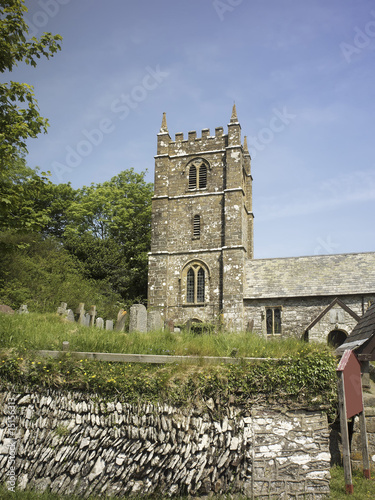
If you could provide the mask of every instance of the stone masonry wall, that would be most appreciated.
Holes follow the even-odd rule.
[[[0,393],[0,481],[8,481],[8,488],[13,488],[15,480],[19,488],[33,487],[43,490],[49,486],[53,492],[68,494],[75,493],[86,497],[90,494],[125,495],[144,495],[158,491],[171,496],[183,494],[200,495],[230,493],[265,499],[322,499],[329,491],[329,472],[330,462],[327,417],[319,412],[285,412],[260,409],[245,413],[237,408],[229,408],[220,419],[213,418],[214,402],[210,399],[204,406],[205,410],[184,410],[163,405],[148,404],[133,406],[119,400],[109,402],[92,395],[51,391],[43,393],[30,393],[25,391],[21,394]]]
[[[322,297],[309,297],[262,299],[248,299],[244,301],[244,321],[245,325],[253,322],[255,332],[260,334],[266,337],[265,308],[282,306],[282,335],[289,336],[302,337],[308,325],[333,301],[335,297],[329,296]],[[341,296],[340,299],[359,316],[363,315],[362,306],[362,299],[366,309],[369,302],[375,299],[374,295],[364,295],[363,297],[359,296]],[[330,323],[330,312],[323,319],[322,324],[318,323],[315,327],[315,334],[313,340],[323,342],[327,342],[328,335],[331,331],[336,329],[336,324]],[[337,326],[348,334],[355,325],[351,316],[346,313],[342,315],[346,322]]]

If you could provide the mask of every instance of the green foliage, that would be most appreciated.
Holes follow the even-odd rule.
[[[93,184],[78,190],[77,197],[69,205],[66,212],[68,221],[63,234],[64,246],[83,263],[86,276],[98,280],[104,280],[110,284],[114,292],[119,293],[124,301],[137,297],[146,298],[147,288],[147,254],[150,248],[151,203],[152,191],[152,184],[144,182],[144,172],[139,174],[130,169],[122,172],[108,181],[101,184]]]
[[[49,212],[46,206],[42,201],[48,186],[51,184],[45,174],[39,176],[37,171],[27,167],[23,158],[19,158],[8,164],[6,168],[0,169],[0,248],[5,245],[10,243],[1,232],[35,232],[39,231],[49,223]]]
[[[76,389],[113,395],[120,394],[129,402],[148,401],[161,401],[179,405],[198,404],[210,398],[214,400],[218,410],[232,404],[249,407],[256,402],[273,405],[324,407],[330,415],[334,413],[336,404],[336,360],[329,350],[319,345],[307,344],[294,339],[294,343],[278,341],[277,352],[284,354],[280,359],[271,359],[267,356],[274,351],[274,342],[264,340],[263,360],[247,362],[242,360],[237,364],[208,365],[202,360],[197,363],[150,365],[98,362],[74,359],[67,352],[59,360],[39,358],[31,352],[35,349],[61,349],[62,341],[69,341],[71,350],[136,353],[143,354],[165,354],[228,355],[236,341],[244,357],[258,355],[259,344],[255,336],[243,335],[243,342],[238,344],[238,334],[223,334],[219,344],[215,335],[173,334],[164,332],[124,334],[81,327],[75,324],[65,324],[55,315],[18,315],[12,316],[1,314],[0,321],[2,335],[0,339],[0,378],[15,384]],[[200,343],[205,337],[205,344]]]
[[[37,234],[21,235],[9,233],[1,233],[0,238],[7,242],[10,250],[0,253],[0,303],[4,303],[14,308],[18,308],[22,304],[27,304],[30,311],[55,311],[62,300],[76,307],[81,302],[95,304],[102,310],[104,314],[108,314],[114,304],[121,298],[113,293],[110,287],[104,282],[94,281],[83,277],[83,265],[65,250],[59,242],[52,239],[44,240]]]
[[[26,151],[26,139],[35,137],[47,129],[48,121],[40,116],[37,103],[34,96],[33,87],[25,83],[19,83],[12,81],[8,83],[0,83],[0,168],[4,169]],[[61,36],[44,33],[39,40],[34,37],[29,40],[26,38],[29,31],[27,24],[24,19],[24,14],[28,11],[23,0],[2,0],[0,6],[0,73],[11,72],[20,61],[35,67],[40,56],[51,57],[60,49]]]
[[[369,480],[364,478],[363,472],[357,469],[353,469],[352,476],[354,489],[354,493],[348,497],[345,492],[345,484],[344,471],[342,467],[334,466],[331,470],[330,492],[329,500],[342,500],[347,497],[353,500],[371,500],[375,498],[375,482],[374,480],[375,470],[371,470],[372,479]]]

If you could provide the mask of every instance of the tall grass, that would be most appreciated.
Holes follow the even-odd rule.
[[[314,344],[308,344],[293,338],[268,340],[258,335],[250,333],[237,333],[219,332],[210,334],[176,333],[157,331],[149,333],[123,333],[84,327],[74,323],[68,323],[55,314],[43,314],[32,313],[25,315],[13,315],[0,314],[0,349],[23,348],[34,350],[61,350],[63,341],[69,341],[70,349],[76,351],[125,353],[134,354],[157,354],[211,356],[231,356],[235,352],[238,357],[279,357],[312,351],[325,348]]]

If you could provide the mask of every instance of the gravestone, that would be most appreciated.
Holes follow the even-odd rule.
[[[103,318],[99,317],[98,317],[95,324],[97,328],[102,329],[104,328],[104,322]]]
[[[111,331],[113,330],[113,320],[106,320],[105,327],[106,325],[106,330]]]
[[[117,319],[115,326],[115,331],[123,332],[124,330],[126,319],[126,312],[124,309],[120,309],[118,314]]]
[[[141,304],[133,304],[130,309],[130,315],[129,332],[139,332],[143,333],[147,332],[147,311],[145,306]]]
[[[83,322],[81,323],[83,326],[90,327],[90,325],[91,317],[89,313],[87,313],[84,315]]]
[[[27,306],[28,305],[21,305],[18,311],[19,314],[28,314],[29,312]]]
[[[170,319],[171,320],[167,320],[164,324],[164,327],[167,332],[174,332],[174,321]],[[189,328],[190,330],[190,325]]]
[[[74,323],[75,321],[74,313],[73,313],[72,309],[67,309],[66,313],[65,318],[66,321]]]
[[[67,303],[61,302],[60,305],[61,306],[57,308],[57,314],[61,315],[65,315],[67,310]]]
[[[96,306],[94,305],[92,306],[91,307],[89,313],[90,317],[89,326],[94,326],[95,322],[96,314],[97,314],[96,310]]]
[[[80,303],[78,307],[75,312],[77,316],[77,322],[82,325],[85,325],[85,314],[84,303]]]
[[[5,305],[0,305],[0,313],[13,314],[14,314],[15,311],[9,306]]]
[[[163,328],[163,321],[159,310],[152,310],[147,312],[147,331],[149,332],[162,330]]]

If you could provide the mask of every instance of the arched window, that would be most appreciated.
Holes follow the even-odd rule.
[[[201,189],[206,187],[207,185],[207,167],[203,162],[200,166],[199,171],[199,188]]]
[[[194,164],[190,166],[189,173],[189,189],[196,189],[197,181],[197,170],[195,165]]]
[[[203,189],[207,187],[207,166],[203,159],[199,158],[192,161],[189,168],[189,190],[198,189]]]
[[[197,278],[197,302],[204,302],[205,296],[205,272],[203,268],[202,267],[198,269]]]
[[[203,266],[199,263],[191,264],[187,271],[186,276],[186,303],[191,304],[201,304],[205,303],[207,299],[206,294],[206,282],[207,274]]]
[[[195,276],[194,269],[190,268],[187,274],[187,302],[190,303],[194,303],[195,293],[194,294],[195,284]]]
[[[196,215],[194,216],[193,225],[193,237],[196,238],[200,238],[201,228],[201,224],[200,215]]]

